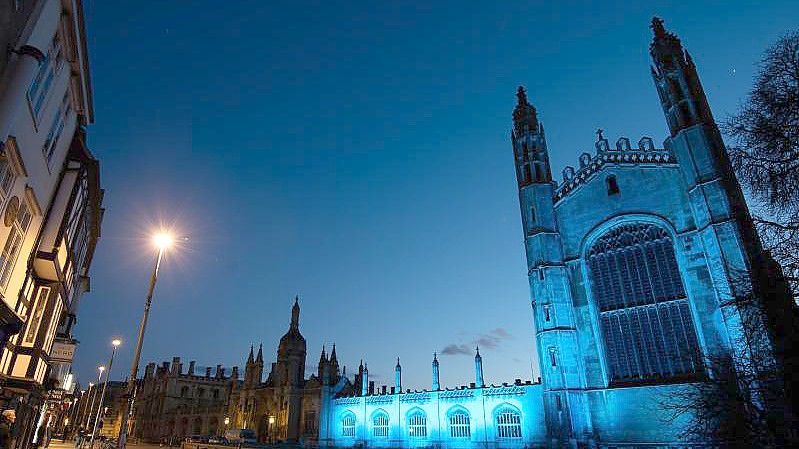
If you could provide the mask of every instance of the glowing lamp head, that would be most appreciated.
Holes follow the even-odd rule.
[[[161,232],[153,236],[153,241],[156,247],[160,250],[165,250],[169,248],[174,244],[174,240],[173,236],[165,232]]]
[[[105,370],[105,366],[102,365],[98,367],[98,369],[101,373]]]
[[[274,424],[275,422],[275,417],[273,416],[269,416],[268,420],[269,424]]]
[[[230,423],[230,419],[229,417],[225,417],[224,419],[224,423],[225,425],[229,425]]]
[[[119,347],[117,346],[121,345],[121,340],[119,339],[114,339],[113,341],[112,339],[112,345],[115,347]]]

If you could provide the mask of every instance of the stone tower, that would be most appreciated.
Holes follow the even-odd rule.
[[[299,320],[300,308],[298,302],[298,297],[295,297],[295,301],[293,305],[289,330],[281,337],[278,349],[277,360],[272,370],[272,375],[275,380],[277,385],[286,386],[302,386],[304,375],[306,356],[306,342],[299,330]]]
[[[557,221],[553,205],[554,191],[543,125],[538,122],[536,109],[529,103],[524,88],[519,86],[517,93],[517,104],[513,112],[513,129],[511,135],[516,169],[529,279],[536,327],[538,331],[537,347],[545,388],[544,392],[545,410],[549,435],[561,441],[588,440],[591,432],[586,420],[585,399],[582,393],[584,386],[580,369],[580,355],[569,284],[569,274],[564,261]]]

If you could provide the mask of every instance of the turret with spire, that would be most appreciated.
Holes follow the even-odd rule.
[[[517,174],[517,180],[520,187],[535,183],[548,183],[552,181],[551,173],[543,127],[538,121],[536,108],[529,103],[526,92],[523,87],[519,86],[517,92],[517,104],[513,112],[513,129],[511,135],[514,151]]]
[[[397,357],[397,362],[395,368],[395,389],[397,393],[401,393],[402,392],[401,371],[400,359],[401,358]]]
[[[684,50],[678,37],[665,29],[662,19],[655,16],[652,20],[653,40],[650,46],[650,52],[653,62],[652,73],[672,138],[681,130],[699,124],[715,127],[715,123],[695,66],[689,53]]]
[[[258,352],[255,360],[254,365],[253,384],[257,385],[261,383],[263,376],[263,371],[264,365],[262,344],[259,344]]]
[[[437,358],[437,353],[434,352],[434,357],[432,363],[432,391],[436,391],[440,390],[439,365]]]
[[[253,384],[254,375],[255,371],[254,350],[253,345],[251,345],[245,366],[244,379],[244,383],[249,386]]]
[[[296,296],[292,307],[290,324],[288,331],[281,337],[278,349],[277,359],[271,376],[278,385],[286,385],[297,386],[301,385],[304,380],[304,373],[306,357],[306,342],[299,329],[299,325],[300,307]]]
[[[334,342],[333,344],[329,360],[330,368],[331,383],[336,383],[340,375],[340,370],[339,363],[337,359],[336,350],[336,346]]]
[[[368,364],[362,364],[363,369],[361,375],[361,396],[367,396],[368,392],[369,379],[368,368]]]
[[[325,346],[323,345],[319,360],[318,367],[317,375],[321,382],[322,378],[323,380],[323,375],[325,367],[328,363]]]
[[[475,368],[476,384],[479,388],[485,386],[484,378],[483,377],[482,358],[479,352],[479,346],[476,347],[475,364]]]

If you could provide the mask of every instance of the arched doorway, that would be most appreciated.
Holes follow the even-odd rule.
[[[258,426],[257,434],[259,443],[265,443],[269,442],[270,438],[269,433],[269,428],[268,415],[264,415],[259,419]]]

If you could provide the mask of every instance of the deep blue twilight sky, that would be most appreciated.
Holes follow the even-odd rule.
[[[95,366],[108,357],[112,335],[125,339],[112,376],[120,379],[128,372],[153,255],[145,236],[161,222],[173,225],[190,239],[166,260],[156,293],[141,363],[181,357],[204,366],[243,364],[250,344],[263,342],[267,364],[274,361],[277,340],[287,330],[293,295],[301,295],[301,329],[308,342],[308,364],[315,367],[322,344],[337,343],[338,358],[352,374],[362,357],[379,383],[392,383],[395,358],[401,356],[406,387],[429,387],[431,354],[450,345],[471,349],[480,339],[487,382],[532,378],[533,333],[509,132],[517,85],[524,84],[546,127],[554,174],[592,148],[598,126],[608,138],[652,136],[659,145],[667,132],[647,65],[651,15],[661,15],[692,53],[717,118],[733,112],[750,87],[755,62],[767,45],[799,22],[795,2],[626,2],[359,2],[354,4],[246,1],[87,1],[86,5],[96,121],[89,129],[91,147],[101,161],[106,212],[101,241],[93,264],[91,292],[84,297],[75,334],[81,342],[74,363],[83,386],[95,376]],[[473,380],[472,356],[440,355],[442,385],[458,385]]]

